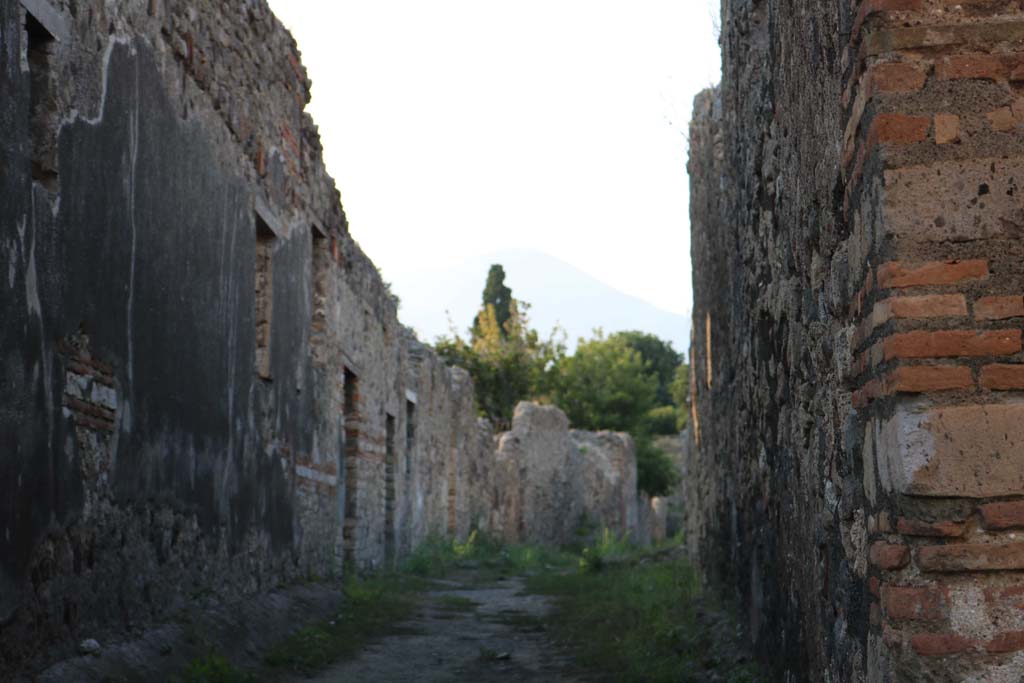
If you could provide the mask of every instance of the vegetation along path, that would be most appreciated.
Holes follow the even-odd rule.
[[[557,647],[548,636],[543,623],[552,610],[551,598],[539,595],[524,595],[525,580],[518,576],[481,582],[479,571],[461,571],[424,594],[416,615],[404,623],[398,632],[368,644],[356,658],[334,666],[313,680],[321,682],[352,681],[564,681],[586,680],[570,673],[571,658],[565,647]]]
[[[695,572],[682,556],[678,542],[640,550],[606,532],[588,546],[573,553],[530,546],[503,546],[472,535],[467,543],[428,542],[396,572],[349,578],[344,582],[344,599],[326,618],[304,626],[268,650],[239,661],[224,650],[195,659],[181,678],[185,683],[250,683],[266,681],[371,682],[623,681],[668,682],[708,681],[751,682],[763,680],[748,658],[735,623],[724,606],[702,592]]]

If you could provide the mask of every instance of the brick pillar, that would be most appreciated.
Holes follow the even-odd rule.
[[[1024,449],[1024,356],[1021,352],[1024,311],[1024,83],[1024,12],[1015,0],[863,0],[847,51],[850,79],[841,102],[845,113],[843,211],[855,243],[850,268],[864,284],[848,310],[853,363],[849,373],[858,428],[863,430],[863,485],[870,505],[867,597],[871,605],[868,663],[877,680],[1018,680],[1024,673]]]

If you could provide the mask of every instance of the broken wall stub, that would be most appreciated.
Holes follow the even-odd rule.
[[[521,402],[516,406],[510,431],[497,435],[494,459],[480,459],[489,464],[488,477],[490,484],[479,487],[482,491],[494,490],[489,505],[491,513],[478,527],[508,542],[525,542],[561,545],[593,542],[606,529],[618,536],[627,536],[648,543],[653,535],[650,529],[642,528],[638,508],[645,497],[637,493],[635,445],[627,433],[572,431],[565,413],[555,406]],[[644,517],[643,524],[657,525],[656,519]]]
[[[685,480],[688,542],[705,570],[731,587],[747,608],[749,630],[761,654],[794,680],[1019,680],[1024,673],[1024,611],[1013,596],[1023,591],[1024,453],[1021,325],[1024,321],[1020,178],[1024,173],[1019,85],[1024,75],[1024,14],[1017,1],[880,0],[832,4],[759,0],[723,3],[723,79],[719,88],[697,97],[691,135],[692,214],[695,312],[692,351],[694,419]]]

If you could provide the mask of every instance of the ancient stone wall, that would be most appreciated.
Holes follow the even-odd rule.
[[[1017,597],[1024,589],[1024,477],[1021,328],[1024,319],[1023,208],[1018,183],[1024,172],[1020,87],[1024,71],[1024,13],[1019,2],[1007,0],[870,0],[830,3],[789,0],[724,0],[722,85],[697,97],[691,138],[694,305],[692,441],[686,469],[687,531],[691,549],[709,575],[725,583],[740,598],[757,650],[791,680],[897,680],[1018,681],[1024,674],[1024,612]]]
[[[511,430],[495,437],[496,449],[493,458],[478,459],[491,465],[482,480],[471,480],[471,488],[486,492],[493,491],[486,504],[491,514],[479,520],[478,527],[507,542],[525,542],[561,545],[588,541],[605,529],[649,543],[653,537],[663,536],[663,522],[655,515],[640,516],[638,506],[651,507],[650,500],[637,492],[635,448],[631,436],[622,433],[570,430],[568,418],[558,407],[521,401],[515,409]]]
[[[0,227],[7,293],[1,300],[4,403],[0,409],[0,521],[0,647],[5,665],[77,633],[132,630],[178,607],[187,596],[213,590],[227,597],[250,594],[298,578],[337,576],[346,560],[361,569],[383,566],[434,532],[448,532],[448,484],[459,479],[450,436],[456,415],[475,415],[469,382],[416,343],[397,321],[395,303],[374,267],[350,237],[334,184],[324,171],[316,128],[304,111],[310,88],[294,42],[262,2],[115,2],[4,2],[0,11],[0,70],[3,164]]]
[[[294,42],[261,0],[110,2],[83,0],[3,0],[0,9],[0,258],[4,266],[4,294],[0,301],[0,584],[0,679],[37,655],[58,659],[83,638],[125,638],[211,591],[230,601],[300,579],[338,577],[343,570],[389,567],[431,535],[465,537],[474,526],[510,538],[538,541],[564,539],[570,524],[549,488],[557,477],[579,498],[578,481],[549,467],[536,477],[552,443],[560,463],[577,457],[563,415],[554,432],[536,431],[523,446],[534,466],[498,451],[490,425],[478,419],[469,375],[445,364],[398,322],[395,299],[350,234],[333,180],[325,173],[317,129],[305,111],[310,85]],[[625,445],[614,455],[623,487],[635,487],[635,457]]]

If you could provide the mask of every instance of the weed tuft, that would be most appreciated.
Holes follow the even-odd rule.
[[[213,653],[192,660],[179,679],[183,683],[253,683],[257,680],[254,674],[235,667],[222,656],[218,654]]]

